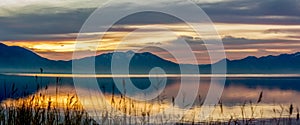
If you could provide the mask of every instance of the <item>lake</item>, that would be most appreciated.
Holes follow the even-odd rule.
[[[227,103],[233,103],[240,102],[245,100],[256,99],[256,97],[251,97],[260,93],[260,91],[264,91],[264,95],[269,97],[265,99],[265,102],[273,103],[274,101],[284,103],[292,103],[297,100],[288,100],[290,96],[297,95],[300,90],[300,74],[227,74],[222,100]],[[4,96],[4,86],[9,91],[13,83],[20,90],[25,90],[31,92],[36,92],[37,83],[41,84],[41,88],[46,86],[52,86],[56,85],[56,77],[60,77],[60,85],[73,86],[73,74],[51,74],[17,73],[4,73],[0,75],[0,85],[1,95]],[[150,82],[148,76],[149,75],[132,75],[128,76],[124,75],[117,75],[113,77],[118,77],[118,79],[129,79],[129,76],[132,81],[138,88],[145,89],[149,86]],[[180,75],[167,75],[168,78],[165,90],[167,95],[171,96],[175,96],[173,91],[180,87]],[[199,95],[205,95],[210,83],[210,78],[215,77],[224,76],[222,75],[185,75],[182,77],[201,77],[199,89]],[[105,87],[108,93],[110,89],[114,82],[111,75],[96,75],[98,82],[99,86]],[[93,77],[93,75],[81,75],[79,74],[74,77],[85,78]],[[188,85],[190,83],[182,83]],[[167,92],[172,91],[172,94]],[[156,77],[161,77],[159,76],[153,76]]]
[[[273,110],[279,110],[279,106],[283,106],[287,109],[290,104],[293,104],[296,109],[300,104],[300,85],[300,74],[235,74],[233,75],[227,75],[224,90],[221,98],[220,99],[225,108],[231,115],[240,113],[240,106],[247,102],[247,103],[251,102],[256,103],[258,100],[261,92],[263,92],[262,100],[260,105],[262,109],[265,109],[264,117],[269,118],[277,114],[272,114]],[[41,74],[19,73],[6,73],[0,75],[0,84],[1,100],[5,100],[8,98],[20,98],[37,92],[37,88],[42,89],[46,87],[56,86],[60,86],[60,91],[63,92],[65,88],[71,88],[74,86],[73,81],[72,74]],[[208,90],[211,84],[217,84],[215,83],[210,83],[210,78],[221,77],[224,75],[186,75],[183,77],[201,77],[200,83],[195,83],[186,81],[186,83],[181,83],[181,77],[178,75],[167,75],[166,85],[163,89],[163,94],[167,101],[171,102],[172,98],[177,96],[180,87],[183,85],[188,88],[196,86],[193,84],[199,84],[198,95],[204,100]],[[117,95],[120,93],[114,85],[114,81],[111,75],[96,75],[99,87],[99,89],[107,95],[111,95],[113,93]],[[118,75],[115,78],[125,82],[130,79],[136,87],[140,89],[147,89],[150,85],[150,81],[147,75],[134,75],[130,76]],[[77,74],[76,77],[84,79],[88,79],[94,75],[83,75]],[[14,85],[18,90],[17,94],[10,95],[11,89]],[[150,76],[159,78],[162,76]],[[199,100],[195,100],[195,104],[199,102]],[[26,91],[26,95],[24,95],[24,91]],[[59,77],[57,84],[57,77]],[[36,86],[40,83],[39,87]]]

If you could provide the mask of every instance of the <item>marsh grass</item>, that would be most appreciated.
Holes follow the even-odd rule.
[[[168,98],[165,94],[159,95],[155,100],[144,102],[138,102],[126,97],[126,91],[125,86],[122,94],[116,94],[115,90],[115,86],[112,86],[112,93],[107,94],[108,100],[110,103],[111,107],[103,106],[99,116],[100,124],[116,125],[117,124],[124,125],[128,124],[135,125],[160,124],[161,125],[166,124],[173,120],[180,120],[176,123],[179,125],[195,125],[199,124],[208,125],[252,125],[256,124],[267,125],[286,125],[299,124],[299,109],[294,107],[294,105],[286,106],[280,105],[279,109],[273,109],[274,118],[270,119],[264,119],[264,113],[262,109],[258,110],[259,104],[263,102],[263,94],[262,90],[258,95],[258,98],[256,102],[248,101],[244,101],[240,106],[240,117],[231,115],[230,118],[226,118],[226,109],[221,99],[214,109],[218,109],[220,118],[216,119],[211,115],[207,121],[198,121],[197,119],[199,111],[203,105],[203,98],[199,94],[198,100],[186,115],[180,119],[179,115],[184,112],[175,104],[175,97]],[[60,79],[56,78],[55,92],[55,96],[49,96],[47,95],[49,87],[47,85],[41,90],[41,84],[42,80],[39,80],[36,76],[36,81],[37,89],[39,89],[36,94],[29,96],[27,92],[23,92],[23,98],[17,99],[11,99],[10,103],[1,102],[0,111],[0,125],[9,125],[13,124],[18,125],[84,125],[98,124],[92,119],[96,117],[91,116],[85,111],[76,94],[68,94],[63,98],[65,99],[64,103],[59,103],[60,91]],[[17,93],[19,91],[13,83],[10,89],[5,89],[5,98],[13,98]],[[165,107],[169,102],[172,108],[172,113],[168,113],[164,112]],[[106,93],[106,87],[102,86],[105,95]],[[260,118],[254,116],[258,113],[260,114]],[[159,112],[162,115],[154,115]],[[122,114],[116,112],[116,110],[120,111]],[[123,87],[126,83],[123,80]],[[6,82],[3,86],[7,87]],[[183,98],[183,105],[185,103]],[[26,90],[27,87],[23,88]],[[248,108],[251,110],[246,110]]]
[[[42,78],[35,77],[37,93],[29,96],[29,92],[27,92],[28,86],[26,85],[23,89],[23,95],[18,99],[14,99],[15,96],[19,96],[18,89],[13,82],[11,89],[7,89],[6,81],[4,84],[4,97],[5,101],[1,102],[0,109],[0,125],[80,125],[82,124],[87,125],[96,124],[84,110],[82,106],[77,100],[78,100],[76,95],[68,95],[66,99],[68,101],[62,105],[63,106],[59,105],[57,99],[59,95],[58,91],[59,87],[59,78],[57,78],[56,83],[56,94],[54,100],[52,96],[47,96],[48,85],[42,91],[41,86],[42,82]],[[44,69],[40,69],[42,74]]]

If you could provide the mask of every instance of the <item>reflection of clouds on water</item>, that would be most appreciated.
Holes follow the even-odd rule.
[[[263,98],[264,103],[274,103],[272,102],[281,103],[300,103],[300,101],[293,99],[299,96],[300,87],[296,84],[300,82],[300,78],[294,77],[296,78],[229,78],[227,79],[225,88],[221,99],[225,103],[229,104],[234,103],[243,103],[241,102],[252,100],[253,102],[257,101],[258,96],[261,91],[264,91]],[[36,92],[36,81],[34,77],[18,76],[10,76],[0,75],[1,83],[3,83],[0,87],[1,95],[4,95],[2,90],[4,90],[4,81],[6,81],[6,89],[10,90],[12,85],[10,84],[15,83],[17,89],[21,91],[27,84],[28,88],[26,91],[32,92]],[[168,79],[164,93],[169,99],[173,96],[177,97],[178,90],[180,86],[180,78],[173,77]],[[98,78],[99,88],[107,93],[112,93],[112,89],[113,81],[111,78]],[[198,94],[204,98],[209,88],[210,82],[209,78],[201,78],[200,86]],[[148,78],[131,78],[135,86],[142,89],[145,89],[149,86],[150,82]],[[49,85],[47,86],[55,85],[56,78],[52,77],[53,78],[45,77],[40,77],[37,79],[42,79],[43,83],[40,85],[42,86]],[[65,85],[72,86],[72,78],[62,78],[61,84],[65,86]],[[183,83],[187,88],[195,86],[192,84],[199,84],[197,83]],[[119,94],[117,88],[114,93]],[[56,77],[60,77],[60,75],[56,75]],[[121,80],[124,78],[120,78]]]
[[[244,116],[246,118],[252,118],[252,113],[251,108],[255,108],[255,111],[253,113],[253,117],[258,118],[269,118],[280,117],[279,113],[283,110],[283,114],[282,117],[288,117],[288,109],[290,104],[293,103],[296,108],[299,104],[300,106],[300,102],[292,99],[299,96],[300,92],[292,90],[269,89],[261,88],[248,88],[244,86],[239,85],[235,86],[229,86],[225,88],[222,98],[223,104],[222,108],[218,105],[211,105],[210,107],[214,108],[214,112],[210,115],[209,120],[215,120],[219,121],[221,120],[228,121],[231,117],[235,118],[240,119],[242,118],[241,111],[243,102],[247,101],[246,105],[243,109],[245,113]],[[83,101],[85,110],[95,110],[95,105],[91,101],[97,99],[99,103],[104,105],[97,105],[96,108],[99,112],[112,111],[116,114],[113,115],[119,115],[123,112],[124,104],[128,109],[133,108],[131,104],[134,104],[134,109],[131,110],[136,110],[136,115],[142,116],[142,112],[149,111],[153,116],[157,113],[162,109],[172,106],[171,97],[177,94],[176,91],[178,88],[178,84],[172,84],[167,86],[166,90],[167,97],[164,101],[165,103],[158,104],[156,101],[157,100],[144,102],[131,100],[127,98],[123,101],[124,98],[117,94],[113,96],[109,93],[106,93],[105,100],[100,96],[98,92],[92,92],[94,96],[92,97],[86,97]],[[10,99],[3,101],[2,104],[13,105],[17,106],[22,101],[27,101],[31,100],[33,95],[37,97],[41,95],[45,98],[44,102],[40,100],[40,105],[47,105],[49,98],[54,106],[57,103],[62,109],[71,97],[76,94],[74,88],[71,86],[61,86],[57,88],[55,86],[51,86],[46,89],[43,89],[34,94],[27,97],[16,100]],[[187,120],[192,120],[191,116],[194,112],[197,115],[203,108],[209,108],[206,106],[200,108],[198,104],[195,104],[195,108],[189,109],[185,118]],[[199,93],[205,93],[210,84],[204,83],[199,87],[201,88]],[[169,116],[175,115],[178,113],[182,113],[182,109],[175,106],[173,111]],[[263,103],[255,104],[258,98],[261,90],[263,90]],[[105,102],[115,108],[113,110],[103,103]],[[56,100],[56,90],[58,90],[58,97]],[[252,100],[253,104],[252,105],[248,102]],[[76,97],[75,96],[75,101],[78,101]],[[81,91],[87,91],[86,89]],[[112,103],[112,97],[114,101]],[[233,101],[236,104],[232,104]]]
[[[263,102],[268,103],[284,104],[288,104],[293,103],[300,104],[300,100],[295,99],[295,98],[300,96],[300,92],[299,91],[291,90],[271,89],[267,89],[262,87],[252,88],[248,88],[244,86],[236,85],[238,86],[230,86],[226,88],[223,94],[222,99],[226,101],[227,103],[234,102],[248,101],[251,100],[255,102],[258,99],[260,91],[263,91]]]
[[[264,90],[263,99],[263,103],[272,103],[274,102],[283,104],[294,103],[300,104],[300,102],[297,98],[300,94],[300,88],[297,83],[299,84],[300,80],[298,77],[284,77],[280,78],[276,77],[272,78],[243,78],[228,78],[221,98],[224,103],[231,105],[237,103],[241,103],[252,100],[253,102],[257,101],[260,92]],[[8,94],[13,82],[17,89],[22,92],[26,84],[28,87],[26,91],[30,93],[36,93],[36,81],[34,77],[28,76],[10,76],[0,75],[0,79],[3,84],[0,86],[1,94],[2,98],[4,94],[4,82],[6,82],[6,89]],[[168,79],[163,94],[169,98],[176,97],[178,93],[178,89],[180,88],[180,78],[172,77]],[[113,79],[109,78],[97,78],[101,90],[107,93],[112,93]],[[201,78],[200,86],[198,94],[203,98],[206,96],[209,87],[210,81],[207,77]],[[148,78],[131,78],[135,86],[142,89],[145,89],[149,86],[150,82]],[[55,85],[56,79],[57,78],[52,77],[38,77],[38,83],[42,78],[42,82],[41,86],[45,87],[45,85],[52,86],[50,85]],[[65,77],[67,78],[62,78],[61,84],[65,86],[66,85],[72,86],[72,78]],[[192,84],[199,84],[197,83],[183,83],[187,88],[195,86]],[[118,94],[117,89],[115,93]],[[16,95],[19,97],[22,95]],[[124,78],[120,78],[121,80]]]
[[[263,91],[263,102],[273,104],[271,103],[289,104],[293,103],[300,104],[300,100],[295,99],[295,97],[299,97],[300,95],[300,91],[291,89],[279,89],[283,87],[280,86],[287,86],[284,82],[280,85],[276,84],[271,87],[267,88],[266,86],[262,86],[258,85],[254,87],[240,83],[240,80],[231,80],[231,84],[226,86],[224,89],[221,99],[225,104],[231,105],[237,103],[242,103],[245,101],[250,101],[255,102],[258,100],[260,92]],[[203,78],[200,84],[199,92],[198,94],[202,96],[200,97],[205,97],[207,92],[209,88],[209,80]],[[167,86],[165,90],[168,96],[176,96],[177,92],[177,90],[180,85],[180,84],[176,82],[172,84],[168,86]],[[193,87],[192,83],[187,83],[184,85]]]

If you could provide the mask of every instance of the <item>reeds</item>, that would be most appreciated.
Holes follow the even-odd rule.
[[[226,113],[225,104],[220,100],[217,108],[220,112],[221,119],[214,119],[213,117],[207,121],[198,121],[199,110],[203,107],[203,99],[199,94],[197,104],[195,104],[191,111],[185,115],[180,120],[179,116],[182,110],[175,103],[175,97],[168,98],[167,96],[163,94],[158,96],[156,99],[144,102],[135,101],[126,97],[125,81],[122,82],[124,90],[121,90],[124,94],[116,94],[114,85],[112,86],[112,91],[110,94],[106,94],[106,86],[101,86],[111,107],[103,107],[98,116],[101,122],[100,124],[106,124],[111,125],[120,124],[124,125],[129,124],[135,125],[158,124],[166,124],[171,121],[178,120],[177,124],[188,125],[195,125],[199,124],[210,125],[251,124],[275,124],[279,125],[284,124],[291,124],[298,123],[299,117],[299,110],[293,111],[296,109],[293,104],[286,106],[280,105],[280,109],[274,109],[274,119],[264,119],[263,115],[264,113],[262,109],[258,110],[259,104],[263,103],[263,90],[258,95],[258,99],[254,103],[251,101],[244,101],[240,107],[240,118],[232,115],[228,118],[225,118]],[[85,111],[76,94],[68,93],[65,98],[67,102],[61,103],[58,98],[61,96],[59,89],[59,78],[57,78],[55,88],[55,96],[48,96],[47,93],[49,87],[47,86],[33,95],[25,97],[26,93],[24,91],[24,98],[13,100],[13,103],[3,103],[0,107],[0,125],[20,124],[27,125],[79,125],[83,124],[85,125],[96,124],[92,117]],[[4,90],[8,93],[5,94],[6,98],[13,98],[19,91],[13,83],[9,90]],[[164,110],[169,103],[172,108],[172,112],[165,112]],[[37,81],[37,88],[41,89],[41,85]],[[257,117],[258,112],[260,114],[260,118]],[[120,113],[115,111],[117,110],[122,112]],[[156,115],[156,113],[160,113],[160,115]],[[183,100],[182,100],[185,105],[184,98]],[[8,86],[5,83],[4,86]],[[289,114],[286,116],[283,114]]]
[[[56,93],[56,102],[57,103],[53,104],[53,98],[50,96],[46,96],[48,87],[47,85],[44,89],[44,94],[41,89],[42,78],[39,83],[38,78],[39,77],[35,77],[36,80],[37,92],[36,94],[29,96],[27,91],[26,93],[27,85],[25,86],[24,90],[22,97],[24,98],[15,99],[11,99],[17,96],[19,90],[18,89],[13,82],[10,91],[7,87],[6,82],[4,84],[4,97],[8,100],[1,102],[0,109],[0,125],[59,125],[79,125],[84,124],[89,125],[93,123],[91,119],[84,110],[80,103],[79,103],[76,95],[68,96],[67,101],[63,106],[59,106],[57,99],[59,94],[57,90]],[[56,91],[59,87],[56,86]],[[41,68],[41,74],[43,71]]]
[[[13,124],[18,125],[22,124],[27,125],[52,125],[56,124],[71,125],[79,125],[84,123],[89,124],[92,122],[86,119],[91,119],[87,114],[86,116],[85,112],[80,104],[76,101],[75,96],[71,96],[66,100],[68,100],[64,107],[55,107],[52,103],[51,98],[45,99],[47,98],[43,95],[39,95],[41,96],[32,96],[30,100],[17,100],[15,103],[7,104],[3,107],[0,108],[0,124],[2,125]]]

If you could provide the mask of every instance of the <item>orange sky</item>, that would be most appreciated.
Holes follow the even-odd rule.
[[[279,0],[270,1],[252,0],[238,1],[240,0],[195,0],[194,2],[210,17],[216,29],[223,41],[227,58],[232,60],[244,58],[248,56],[255,56],[259,57],[269,55],[277,55],[285,53],[294,53],[299,51],[300,45],[300,19],[299,15],[300,11],[300,3],[294,0],[287,0],[283,1]],[[43,57],[53,60],[72,60],[72,54],[75,49],[77,35],[85,21],[94,10],[105,3],[107,0],[89,0],[84,2],[80,0],[54,0],[45,2],[41,0],[30,0],[26,1],[20,0],[4,0],[0,5],[0,42],[10,46],[19,46],[29,49]],[[126,51],[130,50],[139,51],[149,51],[159,56],[174,62],[174,58],[167,52],[152,46],[163,47],[170,46],[176,48],[178,53],[184,53],[187,51],[173,42],[183,37],[190,44],[193,51],[197,58],[199,64],[204,64],[211,63],[205,47],[206,45],[201,41],[201,37],[196,35],[191,28],[176,19],[166,15],[151,13],[141,13],[134,16],[131,15],[117,23],[106,33],[93,32],[82,34],[85,38],[80,44],[76,46],[76,50],[83,51],[93,51],[94,43],[100,43],[97,49],[97,54],[105,53],[113,51]],[[131,3],[129,7],[126,0],[122,2],[114,2],[115,5],[105,10],[111,13],[133,8],[139,8],[142,3],[155,8],[166,7],[161,3],[153,3],[149,4],[134,0],[130,0]],[[189,6],[185,4],[178,4],[178,9],[183,10]],[[165,31],[157,30],[157,28],[164,28],[173,31],[173,35]],[[199,13],[186,13],[182,11],[182,13],[187,14],[192,18]],[[134,31],[146,27],[149,31]],[[105,36],[101,41],[98,34],[105,34]],[[185,62],[189,63],[192,58],[186,57]],[[79,58],[93,55],[81,55]],[[214,50],[215,53],[220,53],[220,50]],[[174,0],[180,3],[182,0]],[[107,15],[108,18],[113,15]]]
[[[300,25],[272,25],[250,24],[242,24],[216,23],[215,26],[220,35],[223,39],[226,54],[228,59],[240,59],[249,56],[258,56],[258,57],[270,54],[293,53],[299,51],[300,43],[300,38],[289,37],[297,34],[293,32],[272,32],[271,30],[300,30]],[[85,42],[82,40],[78,50],[83,51],[89,51],[91,43],[99,42],[98,54],[114,51],[120,51],[137,50],[142,49],[142,51],[150,51],[166,59],[174,61],[174,60],[167,52],[159,51],[157,49],[143,49],[143,47],[154,46],[158,44],[167,45],[180,38],[200,38],[190,28],[183,24],[153,24],[149,25],[119,25],[114,27],[121,28],[123,30],[113,30],[107,32],[102,40],[98,39],[96,34],[100,33],[88,33],[84,35],[88,36]],[[10,46],[20,46],[33,51],[46,58],[54,60],[72,60],[72,53],[75,49],[76,41],[75,39],[70,39],[68,40],[28,41],[4,41],[3,43]],[[191,46],[198,60],[198,63],[203,64],[210,63],[208,54],[205,47],[204,43],[199,40],[195,40]],[[163,31],[155,30],[156,27],[163,27],[174,31],[176,36],[167,35],[169,34]],[[146,28],[153,28],[153,31],[135,31],[132,29]],[[82,55],[83,57],[92,55]],[[77,34],[71,34],[76,37]],[[186,50],[182,50],[183,54]],[[266,44],[267,42],[271,44]]]

